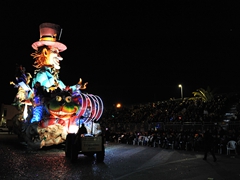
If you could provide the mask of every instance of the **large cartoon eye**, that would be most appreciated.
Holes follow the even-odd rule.
[[[56,101],[61,101],[62,99],[62,97],[60,96],[56,96]]]
[[[71,100],[71,96],[67,96],[65,99],[65,101],[69,103],[70,101],[71,103],[72,98]]]

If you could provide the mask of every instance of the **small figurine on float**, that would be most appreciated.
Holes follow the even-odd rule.
[[[27,78],[26,73],[26,69],[21,63],[20,65],[16,64],[16,71],[15,75],[16,83],[18,84],[22,82],[24,82],[26,85]]]
[[[30,73],[26,73],[25,71],[26,71],[25,67],[24,67],[21,65],[17,65],[16,70],[15,78],[15,82],[13,81],[10,82],[11,85],[14,85],[15,88],[18,88],[18,91],[14,99],[13,104],[18,106],[19,110],[21,110],[21,105],[24,104],[23,102],[26,98],[27,100],[28,92],[32,90],[31,89],[29,86],[30,81],[32,77]]]

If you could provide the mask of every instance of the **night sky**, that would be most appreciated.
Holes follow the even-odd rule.
[[[14,79],[15,63],[23,64],[32,75],[35,68],[32,65],[34,61],[30,54],[34,52],[31,45],[39,39],[39,25],[44,22],[50,22],[58,24],[64,29],[60,41],[66,45],[68,49],[60,54],[64,59],[61,63],[60,78],[66,85],[73,85],[77,83],[80,77],[89,83],[86,92],[100,96],[106,105],[110,105],[120,102],[124,104],[141,103],[158,100],[165,100],[172,97],[179,98],[181,94],[177,84],[182,84],[184,96],[192,96],[191,92],[199,88],[217,88],[219,92],[236,92],[240,90],[239,51],[240,38],[239,13],[238,6],[232,2],[194,1],[187,0],[163,1],[124,1],[120,0],[102,1],[91,0],[79,1],[72,1],[51,1],[24,3],[9,1],[0,3],[1,13],[1,97],[0,102],[8,104],[12,102],[17,91],[8,83]]]

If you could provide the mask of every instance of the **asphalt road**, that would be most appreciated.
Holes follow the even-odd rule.
[[[27,150],[26,146],[20,144],[16,135],[11,135],[1,132],[0,135],[0,179],[3,180],[34,180],[74,180],[130,180],[134,179],[143,180],[155,179],[160,180],[210,180],[211,178],[215,180],[235,180],[240,179],[240,173],[239,169],[240,165],[240,158],[237,156],[234,157],[230,156],[217,154],[217,162],[214,162],[210,155],[207,161],[202,160],[203,156],[203,152],[196,152],[181,150],[175,150],[149,147],[145,146],[111,143],[105,144],[106,150],[106,155],[103,163],[97,163],[95,159],[80,155],[76,163],[72,163],[65,156],[63,145],[50,147],[35,151],[31,151]]]

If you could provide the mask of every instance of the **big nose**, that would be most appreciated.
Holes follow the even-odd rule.
[[[57,56],[58,60],[63,60],[63,58],[58,54]]]

